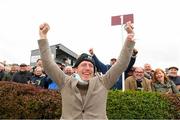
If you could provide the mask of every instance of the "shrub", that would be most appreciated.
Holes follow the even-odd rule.
[[[165,97],[171,102],[171,106],[173,110],[172,112],[174,112],[174,118],[179,119],[180,119],[180,94],[176,95],[175,94],[171,95],[164,95],[164,97]]]
[[[57,91],[50,90],[38,88],[34,86],[25,84],[21,84],[12,82],[4,81],[0,81],[0,119],[55,119],[59,119],[61,116],[61,110],[62,106],[60,93]],[[146,92],[130,91],[126,91],[124,92],[117,90],[113,91],[109,91],[107,103],[107,115],[109,119],[180,119],[180,100],[178,96],[174,95],[167,95],[155,93]]]
[[[180,109],[175,108],[179,106],[180,106],[175,103],[176,102],[172,103],[167,95],[159,94],[161,93],[150,92],[130,91],[126,91],[124,92],[117,90],[113,91],[110,91],[109,94],[107,104],[107,114],[109,119],[177,119],[180,112]],[[171,95],[171,100],[177,96],[174,95],[173,98]],[[175,101],[178,103],[179,103],[179,101]]]
[[[18,83],[1,81],[0,84],[0,119],[19,119],[23,118],[30,119],[36,119],[53,118],[57,118],[59,119],[61,115],[61,98],[60,94],[56,91],[49,90],[38,88],[34,86],[25,84],[20,84]]]

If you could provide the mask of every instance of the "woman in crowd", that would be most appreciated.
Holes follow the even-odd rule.
[[[167,76],[163,70],[159,68],[155,70],[152,82],[152,90],[158,92],[164,93],[166,94],[179,93],[179,92],[176,88],[176,86],[173,81],[169,80]]]

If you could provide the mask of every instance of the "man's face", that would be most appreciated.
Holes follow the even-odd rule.
[[[141,79],[144,77],[144,70],[141,68],[136,68],[134,72],[133,71],[133,75],[136,80]]]
[[[151,72],[152,70],[152,68],[150,64],[145,64],[144,66],[144,70],[147,72]]]
[[[82,61],[75,70],[76,70],[77,74],[79,74],[79,76],[80,76],[82,80],[88,80],[93,77],[94,71],[94,67],[92,63],[88,61]]]
[[[177,75],[177,71],[178,73],[177,69],[173,68],[171,68],[168,73],[170,75],[168,76],[176,77]]]
[[[67,67],[66,66],[64,70],[65,74],[69,75],[69,76],[73,74],[73,70],[72,67],[68,66]]]
[[[11,72],[14,73],[16,73],[18,71],[16,67],[17,66],[12,66],[11,68]]]
[[[20,71],[22,72],[27,71],[27,66],[20,66]]]

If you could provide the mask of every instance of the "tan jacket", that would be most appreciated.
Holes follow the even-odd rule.
[[[136,42],[132,42],[126,41],[116,64],[111,67],[103,76],[96,76],[89,80],[89,86],[87,92],[88,93],[84,96],[81,96],[80,91],[81,90],[77,88],[77,83],[78,81],[72,76],[66,76],[56,64],[51,56],[50,48],[47,40],[40,40],[38,41],[41,55],[41,58],[43,62],[43,66],[45,70],[46,73],[56,82],[61,90],[62,100],[62,114],[61,118],[64,119],[107,119],[106,112],[106,105],[108,90],[115,84],[117,79],[119,76],[127,67],[131,57],[133,48]],[[86,99],[83,101],[83,97]]]
[[[133,76],[128,77],[125,81],[125,90],[137,90],[137,85],[136,81]],[[141,84],[142,84],[143,91],[152,91],[151,86],[151,80],[148,80],[148,79],[144,77],[144,79],[143,79]]]

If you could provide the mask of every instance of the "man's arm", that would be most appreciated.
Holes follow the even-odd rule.
[[[63,86],[65,79],[65,75],[55,62],[53,58],[52,57],[51,51],[49,46],[47,38],[47,34],[50,28],[48,24],[46,23],[45,23],[41,25],[40,24],[39,31],[40,40],[38,40],[38,43],[40,51],[41,58],[43,62],[43,66],[45,71],[48,75],[51,78],[58,84],[59,88],[63,88],[60,86]]]
[[[136,59],[137,58],[131,57],[130,61],[127,68],[125,72],[128,73],[134,64]]]
[[[108,71],[108,69],[107,65],[106,65],[99,60],[94,53],[93,49],[91,49],[93,48],[89,49],[89,53],[91,54],[93,59],[95,62],[95,64],[97,68],[99,71],[100,73],[101,71],[103,75],[104,74]]]
[[[127,78],[128,74],[129,70],[130,71],[134,64],[136,60],[136,56],[138,52],[136,49],[133,49],[133,53],[130,60],[129,64],[126,70],[125,71],[125,80]]]
[[[117,79],[126,69],[130,61],[130,60],[133,50],[135,43],[134,36],[134,32],[133,32],[131,24],[127,24],[127,27],[129,31],[132,31],[129,33],[128,34],[122,49],[116,63],[106,72],[105,76],[103,76],[103,81],[106,88],[109,89],[115,84]]]

